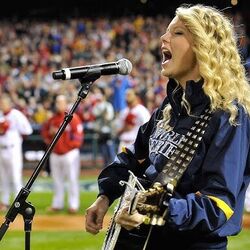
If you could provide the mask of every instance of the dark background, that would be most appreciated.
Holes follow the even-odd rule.
[[[250,0],[237,0],[238,4],[234,6],[231,4],[231,0],[185,0],[187,1],[179,0],[60,0],[43,0],[23,1],[25,0],[17,2],[7,1],[4,2],[5,7],[0,7],[0,19],[9,19],[13,20],[13,24],[20,19],[53,20],[65,20],[74,17],[109,17],[111,18],[123,16],[131,16],[141,14],[145,16],[154,16],[158,14],[168,15],[172,17],[177,6],[184,3],[190,4],[201,3],[219,8],[220,9],[225,9],[233,14],[240,12],[243,18],[243,21],[246,26],[246,31],[249,36],[250,34]]]
[[[155,15],[160,13],[172,15],[176,7],[182,3],[202,3],[222,8],[230,7],[233,12],[239,11],[244,12],[244,16],[247,18],[250,12],[249,4],[249,0],[238,0],[238,4],[232,7],[231,0],[204,0],[200,1],[166,0],[108,0],[60,0],[35,0],[33,1],[21,1],[17,2],[7,1],[4,2],[5,7],[3,7],[3,2],[0,11],[0,18],[12,17],[23,18],[57,18],[55,19],[76,16],[91,16],[91,17],[103,15],[104,16],[110,16],[133,15],[137,14],[150,15]]]

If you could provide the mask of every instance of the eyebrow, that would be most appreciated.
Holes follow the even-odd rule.
[[[168,26],[166,30],[167,31],[174,30],[179,28],[185,30],[186,30],[186,29],[185,25],[184,27],[177,24],[178,25],[174,24],[172,25],[174,26]]]

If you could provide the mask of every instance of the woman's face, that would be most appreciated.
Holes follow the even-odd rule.
[[[163,57],[162,66],[162,74],[167,77],[176,79],[184,88],[187,80],[196,80],[200,78],[198,64],[194,53],[192,49],[192,45],[193,41],[191,34],[179,18],[175,17],[171,22],[167,28],[166,33],[161,36],[161,41],[162,43],[161,48]]]

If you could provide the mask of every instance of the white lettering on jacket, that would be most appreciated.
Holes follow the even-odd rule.
[[[170,159],[171,156],[180,143],[185,139],[185,136],[180,134],[173,131],[167,131],[161,128],[157,128],[150,138],[149,143],[149,150],[150,154],[161,154],[165,156],[166,158]]]

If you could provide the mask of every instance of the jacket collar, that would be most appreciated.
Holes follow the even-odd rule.
[[[172,107],[173,114],[178,116],[179,115],[184,112],[186,110],[182,108],[181,103],[183,94],[185,93],[185,98],[191,106],[191,110],[192,114],[197,115],[201,114],[204,109],[210,104],[210,100],[208,96],[204,93],[203,88],[203,83],[204,83],[203,79],[200,79],[200,80],[196,82],[192,80],[186,82],[186,89],[184,90],[179,83],[178,83],[173,79],[169,79],[169,81],[167,85],[167,94],[169,101],[169,102]]]

